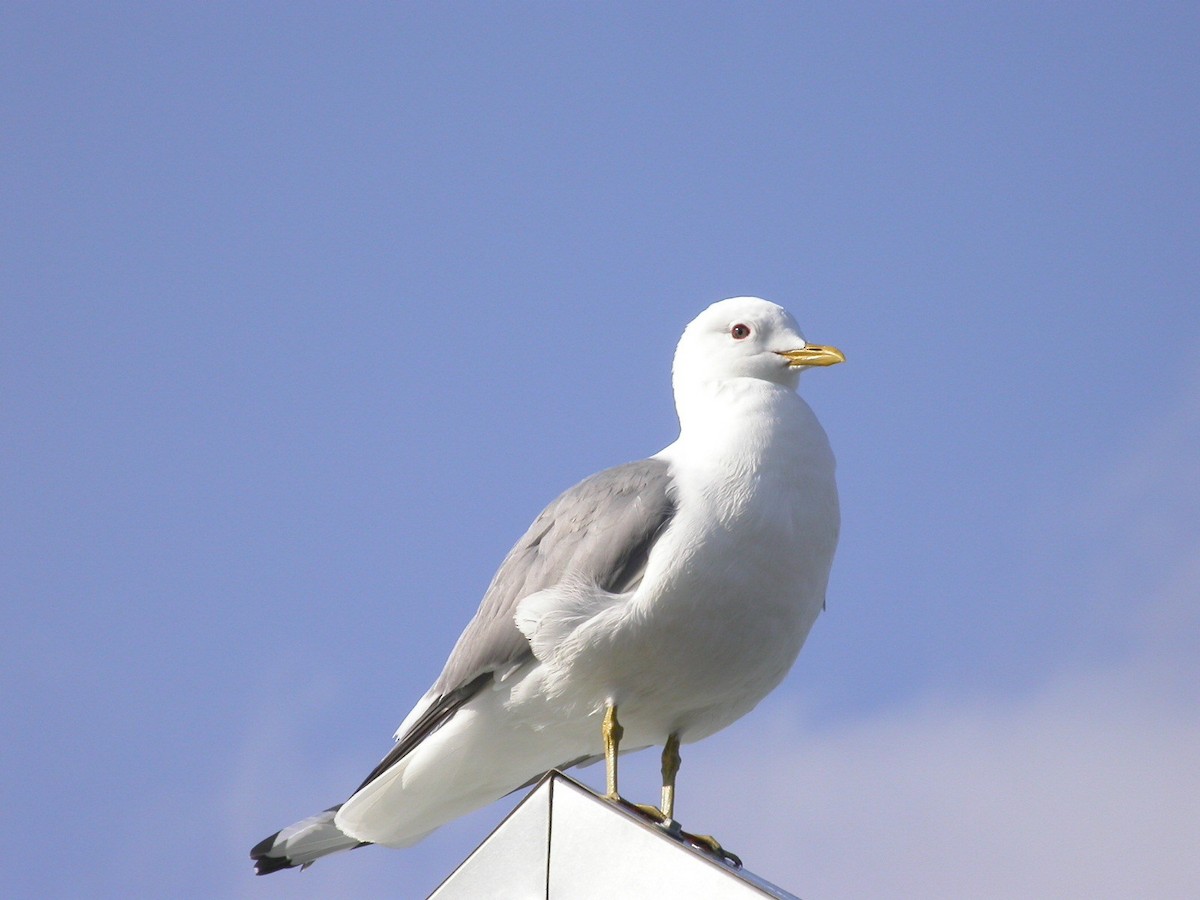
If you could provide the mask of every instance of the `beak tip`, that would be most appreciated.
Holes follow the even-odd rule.
[[[842,363],[846,359],[844,353],[837,348],[831,346],[809,345],[801,349],[788,351],[782,351],[778,354],[788,360],[789,367],[796,368],[819,366],[823,367]]]

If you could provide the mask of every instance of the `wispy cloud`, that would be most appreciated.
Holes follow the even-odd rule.
[[[683,815],[695,828],[720,827],[721,839],[744,854],[750,867],[805,897],[868,896],[1075,897],[1184,896],[1199,883],[1200,810],[1200,704],[1182,698],[1176,673],[1144,664],[1110,671],[1080,673],[1054,681],[1030,696],[989,703],[938,699],[814,735],[779,710],[754,739],[720,740],[693,748],[685,768],[689,785],[719,785],[720,795],[685,794]]]

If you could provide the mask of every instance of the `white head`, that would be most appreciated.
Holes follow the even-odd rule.
[[[836,348],[807,344],[794,318],[783,308],[762,298],[738,297],[720,301],[708,307],[687,326],[678,344],[673,365],[673,377],[677,397],[695,385],[746,378],[773,383],[793,390],[797,387],[800,374],[806,367],[831,365],[844,361],[844,356]]]

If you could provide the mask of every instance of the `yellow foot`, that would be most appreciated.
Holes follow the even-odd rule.
[[[683,831],[679,823],[672,818],[668,818],[659,808],[651,805],[634,803],[614,793],[606,793],[603,798],[650,820],[676,838],[682,840],[722,861],[726,862],[737,868],[741,868],[743,864],[739,856],[727,850],[711,835],[698,835]]]
[[[653,820],[658,823],[665,823],[669,820],[660,809],[652,805],[630,803],[628,805],[641,814],[648,818]]]
[[[618,794],[612,794],[610,793],[605,795],[605,799],[617,804],[630,811],[636,813],[657,823],[662,823],[666,821],[666,817],[658,808],[651,805],[635,803],[622,797]]]
[[[680,824],[672,818],[667,817],[659,808],[652,805],[634,803],[619,796],[615,798],[611,797],[605,797],[617,803],[627,810],[645,818],[677,838],[681,836],[682,832]]]
[[[737,868],[742,868],[742,860],[735,854],[723,848],[717,840],[710,835],[698,835],[685,832],[680,832],[683,839],[723,861],[727,862]]]

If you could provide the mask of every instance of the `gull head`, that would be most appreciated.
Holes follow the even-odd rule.
[[[808,367],[833,365],[845,360],[844,355],[834,347],[808,344],[791,314],[781,306],[759,298],[738,297],[720,301],[709,306],[687,326],[677,348],[674,360],[673,375],[677,390],[686,385],[743,378],[757,379],[795,389],[801,372]]]

